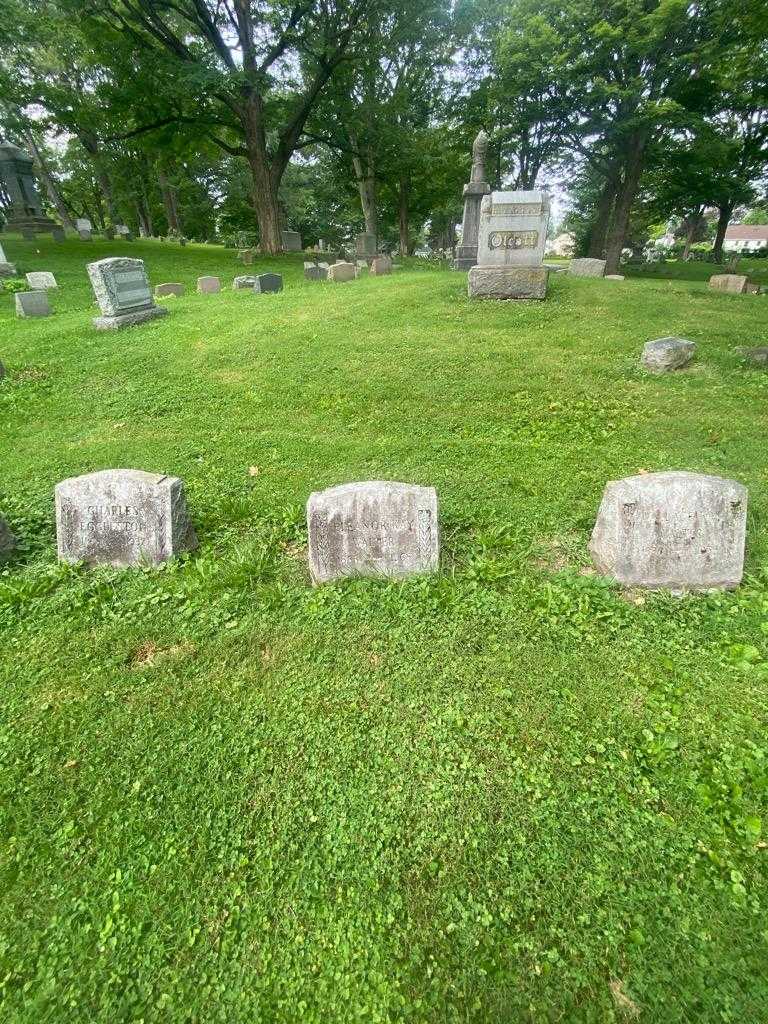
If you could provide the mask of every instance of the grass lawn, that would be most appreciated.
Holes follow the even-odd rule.
[[[469,303],[465,275],[419,267],[343,285],[303,282],[300,256],[257,263],[286,277],[281,295],[194,294],[197,275],[241,273],[231,251],[198,245],[2,241],[21,270],[53,269],[60,285],[51,319],[15,320],[11,295],[0,296],[0,355],[9,373],[0,386],[0,509],[23,545],[0,573],[1,800],[0,1017],[10,1024],[270,1024],[592,1022],[764,1022],[768,997],[768,849],[760,828],[768,810],[768,372],[744,368],[734,347],[768,343],[768,297],[709,293],[703,280],[676,280],[678,267],[620,283],[552,275],[546,303]],[[731,476],[749,487],[747,575],[739,591],[683,598],[622,592],[588,570],[587,542],[606,480],[671,467]],[[359,580],[312,589],[308,582],[304,504],[310,490],[373,477],[435,485],[441,505],[441,574],[400,583]],[[85,570],[56,564],[52,487],[61,478],[109,467],[137,468],[182,476],[201,548],[159,570]],[[166,318],[123,332],[96,332],[85,262],[117,253],[146,258],[153,283],[181,280],[189,289]],[[671,333],[694,339],[700,348],[691,369],[660,378],[643,375],[637,361],[644,341]]]

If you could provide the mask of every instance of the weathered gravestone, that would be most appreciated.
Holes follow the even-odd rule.
[[[233,284],[232,286],[234,290],[240,290],[253,288],[256,280],[256,276],[246,275],[238,275],[233,280]]]
[[[29,242],[35,242],[35,231],[30,228],[22,228],[21,230],[22,240]]]
[[[0,560],[8,556],[16,548],[16,539],[4,519],[0,515]]]
[[[45,272],[39,271],[37,272],[28,272],[26,275],[26,280],[30,288],[39,290],[54,289],[58,287],[54,274],[50,272]]]
[[[97,329],[119,329],[167,315],[168,309],[154,304],[144,262],[139,259],[115,257],[88,264],[87,269],[92,286],[101,311],[101,316],[94,318],[93,322]]]
[[[167,296],[183,296],[185,292],[185,287],[182,283],[172,282],[157,284],[154,290],[154,294],[156,298]]]
[[[89,218],[77,218],[75,221],[76,230],[81,231],[92,231],[92,224]]]
[[[282,249],[287,252],[298,252],[302,251],[302,243],[300,233],[293,231],[285,230],[281,232],[281,241]]]
[[[625,275],[617,274],[610,274],[608,275],[604,275],[604,280],[619,281],[625,281]]]
[[[378,276],[392,274],[392,259],[388,256],[380,256],[375,258],[371,261],[370,270],[371,274]]]
[[[53,228],[51,232],[53,240],[58,243],[64,242],[66,239],[65,231],[61,227]]]
[[[722,291],[734,294],[746,294],[749,280],[745,275],[729,274],[713,275],[709,280],[709,289]]]
[[[16,316],[21,318],[32,317],[42,317],[49,316],[51,313],[46,290],[37,291],[19,292],[15,293],[15,306]]]
[[[542,265],[550,205],[548,193],[539,191],[520,191],[516,192],[493,192],[482,199],[478,245],[478,264],[470,269],[468,276],[468,292],[470,297],[505,299],[514,298],[545,299],[549,270]]]
[[[80,230],[78,233],[80,240],[92,241],[92,231],[86,231]]]
[[[328,279],[335,282],[346,282],[355,279],[356,273],[355,264],[341,261],[330,266],[327,272]]]
[[[757,347],[745,347],[738,349],[739,353],[743,358],[747,364],[757,368],[768,369],[768,346],[759,346]]]
[[[220,279],[215,276],[202,276],[197,279],[197,289],[198,293],[207,294],[212,294],[219,293],[221,289]]]
[[[644,368],[655,373],[661,373],[682,368],[691,362],[696,352],[696,344],[689,340],[676,337],[665,337],[647,342],[644,346],[641,358],[641,363]]]
[[[0,243],[0,277],[9,276],[16,276],[16,266],[13,264],[7,261],[2,245]]]
[[[472,153],[473,159],[470,180],[464,187],[463,192],[464,204],[461,237],[461,243],[456,250],[456,258],[453,265],[454,269],[467,271],[478,263],[478,238],[479,234],[481,205],[483,197],[491,192],[491,187],[485,180],[485,163],[489,141],[487,134],[481,129],[474,141]]]
[[[283,279],[281,275],[273,273],[266,273],[256,276],[254,284],[254,291],[258,293],[273,293],[283,291]]]
[[[437,570],[439,554],[438,507],[434,488],[395,482],[371,481],[343,485],[311,494],[307,506],[307,518],[309,534],[309,564],[313,583],[320,583],[340,577],[358,575],[400,577]]]
[[[367,263],[377,255],[377,242],[376,235],[372,233],[366,233],[364,232],[356,236],[356,244],[355,253],[356,257],[365,260]]]
[[[245,265],[249,265],[253,264],[254,256],[253,250],[249,249],[247,250],[242,250],[238,252],[237,259]]]
[[[307,280],[323,280],[327,279],[328,273],[328,269],[327,264],[325,267],[309,262],[304,262],[304,278]]]
[[[61,481],[55,488],[58,553],[62,561],[110,565],[120,567],[159,563],[196,546],[196,536],[187,512],[183,484],[179,478],[133,470],[105,470]]]
[[[597,569],[626,585],[675,590],[736,587],[742,579],[746,527],[747,489],[735,481],[690,472],[663,472],[636,476],[607,483],[590,543],[590,551]]]
[[[571,259],[568,270],[570,276],[583,277],[603,277],[605,272],[606,260],[591,258],[578,258]]]
[[[4,194],[4,218],[7,231],[20,231],[26,240],[34,240],[35,232],[49,232],[57,225],[43,213],[42,204],[38,191],[33,159],[25,151],[10,143],[0,142],[0,189]]]

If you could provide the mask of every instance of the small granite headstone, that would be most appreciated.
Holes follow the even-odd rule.
[[[335,282],[347,282],[355,279],[355,273],[356,269],[354,263],[344,262],[337,262],[328,269],[328,279]]]
[[[328,266],[323,267],[312,262],[304,261],[304,276],[305,280],[325,280],[328,275]]]
[[[122,567],[161,563],[178,554],[196,547],[196,536],[187,512],[183,484],[180,478],[134,470],[105,470],[61,481],[55,488],[58,553],[61,560],[73,563],[103,564]]]
[[[37,271],[39,272],[27,272],[26,279],[29,286],[34,289],[56,289],[58,286],[54,274],[50,272]]]
[[[75,226],[78,231],[85,231],[92,232],[92,222],[87,218],[77,218],[75,222]]]
[[[287,252],[298,252],[302,251],[302,243],[300,233],[289,230],[284,230],[281,234],[281,239],[282,249]]]
[[[253,288],[257,277],[249,275],[239,275],[234,278],[232,286],[234,290],[240,290]]]
[[[13,264],[7,261],[2,245],[0,243],[0,277],[9,276],[16,276],[16,266]]]
[[[57,227],[51,230],[52,237],[54,242],[60,243],[65,241],[66,237],[63,228]]]
[[[597,568],[625,585],[676,590],[736,587],[742,580],[746,529],[747,489],[735,481],[707,475],[685,472],[663,472],[636,476],[610,482],[606,486],[590,543],[590,552]]]
[[[682,368],[690,363],[694,357],[696,350],[696,344],[689,340],[676,337],[664,337],[647,342],[644,346],[641,358],[641,363],[644,368],[655,373],[661,373]]]
[[[154,293],[156,298],[172,295],[173,296],[183,296],[185,292],[185,286],[181,283],[170,282],[168,283],[162,283],[155,286]]]
[[[397,482],[372,481],[346,484],[311,494],[307,506],[310,571],[314,584],[346,576],[377,576],[400,577],[437,570],[439,554],[438,507],[435,489]]]
[[[29,317],[45,317],[51,314],[48,298],[47,291],[43,290],[35,291],[19,292],[15,293],[15,302],[16,316],[24,318]]]
[[[577,258],[571,260],[568,271],[570,276],[583,277],[603,277],[605,271],[606,261],[601,259],[589,258]]]
[[[516,192],[493,192],[483,196],[480,208],[477,264],[468,271],[468,293],[470,297],[503,299],[546,298],[549,269],[543,265],[543,260],[550,206],[548,193],[541,191],[520,191]]]
[[[12,533],[5,520],[0,515],[0,561],[12,553],[16,546],[16,539]]]
[[[94,318],[93,322],[97,329],[119,329],[167,315],[169,310],[163,306],[157,306],[153,301],[144,261],[122,257],[114,257],[88,264],[87,270],[102,316]]]
[[[264,293],[279,292],[283,290],[283,279],[281,275],[274,273],[267,273],[256,276],[254,286],[254,291],[258,293]]]
[[[712,275],[709,280],[709,289],[722,291],[734,294],[745,294],[750,280],[745,275],[729,274]]]
[[[392,274],[392,259],[388,256],[378,256],[371,261],[370,270],[371,274],[379,276],[384,275]]]
[[[219,293],[221,289],[220,279],[215,276],[202,276],[197,279],[197,289],[198,293],[207,294],[212,294]]]

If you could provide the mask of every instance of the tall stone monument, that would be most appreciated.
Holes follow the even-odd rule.
[[[21,148],[9,143],[2,143],[0,147],[0,182],[10,202],[10,206],[6,213],[7,223],[7,230],[25,233],[50,232],[58,226],[44,214],[41,200],[37,190],[33,167],[33,160]]]
[[[514,192],[493,192],[483,197],[481,204],[477,264],[470,269],[468,276],[468,291],[470,297],[505,299],[545,299],[547,290],[548,268],[542,265],[550,208],[549,194],[542,191],[518,191]]]
[[[454,269],[467,271],[477,263],[479,225],[482,198],[491,192],[490,186],[485,180],[485,162],[489,140],[482,128],[475,139],[473,146],[473,158],[470,182],[465,185],[463,190],[464,204],[461,245],[457,247]]]

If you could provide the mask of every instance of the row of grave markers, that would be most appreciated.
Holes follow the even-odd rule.
[[[742,582],[747,510],[747,488],[731,479],[685,472],[662,472],[635,476],[607,483],[589,545],[595,568],[625,585],[675,591],[733,588]],[[401,578],[438,570],[440,542],[437,495],[434,488],[393,481],[352,482],[310,494],[307,505],[309,571],[314,584],[352,576]],[[58,557],[64,562],[121,567],[156,565],[197,546],[197,538],[187,508],[182,481],[177,477],[124,469],[101,471],[61,481],[55,488]],[[16,542],[8,526],[0,517],[0,554],[10,554]]]

